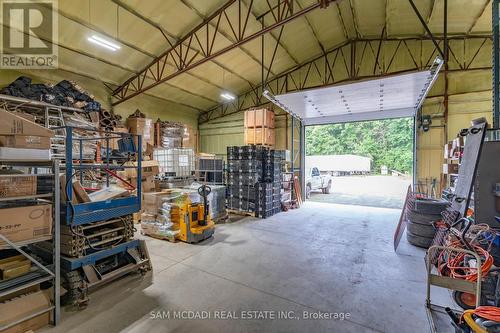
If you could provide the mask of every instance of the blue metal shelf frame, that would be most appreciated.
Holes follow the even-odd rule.
[[[98,252],[79,258],[72,258],[61,256],[61,267],[67,271],[71,271],[87,265],[94,265],[98,261],[120,253],[123,253],[132,248],[136,248],[140,247],[140,240],[136,239],[128,242],[117,245],[108,249],[102,250]]]
[[[106,132],[106,136],[101,136],[78,138],[73,137],[73,129],[77,127],[65,126],[66,134],[65,146],[66,170],[65,169],[66,180],[65,189],[67,202],[64,205],[65,218],[63,220],[65,224],[74,226],[91,223],[138,212],[141,208],[141,195],[142,171],[141,167],[142,153],[142,137],[139,135],[135,135],[116,132]],[[82,170],[95,169],[93,170],[117,169],[115,165],[109,164],[109,140],[113,138],[121,138],[125,136],[137,136],[137,166],[131,167],[123,166],[122,169],[131,168],[136,168],[137,176],[137,182],[136,186],[137,194],[126,198],[120,198],[97,202],[79,203],[72,203],[72,198],[73,194],[72,187],[68,186],[76,170]],[[106,164],[83,164],[83,140],[106,140]],[[73,163],[73,143],[78,140],[79,148],[79,163]],[[109,187],[109,174],[106,172],[106,183]],[[78,128],[91,132],[99,132],[93,129]],[[79,176],[82,177],[82,172]]]

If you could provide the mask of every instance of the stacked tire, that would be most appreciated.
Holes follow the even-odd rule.
[[[446,209],[449,204],[449,202],[445,200],[427,199],[421,198],[416,199],[414,198],[408,201],[406,213],[407,225],[406,236],[409,243],[415,246],[425,248],[429,248],[432,244],[436,231],[433,223],[442,219],[441,213]]]

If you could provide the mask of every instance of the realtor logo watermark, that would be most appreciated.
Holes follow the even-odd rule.
[[[9,69],[53,69],[58,67],[58,46],[57,48],[58,29],[57,0],[0,0],[2,13],[1,40],[0,47],[0,68]]]

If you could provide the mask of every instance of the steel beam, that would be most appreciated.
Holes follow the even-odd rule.
[[[170,33],[158,24],[154,22],[148,18],[138,12],[130,6],[124,3],[120,0],[112,0],[116,5],[122,8],[146,23],[157,29],[161,32],[165,39],[171,38],[173,42],[178,42],[178,37]],[[221,62],[214,61],[215,64],[220,67],[224,70],[232,74],[251,85],[251,82],[242,76],[229,69],[229,68],[220,63]],[[222,87],[215,83],[210,81],[206,78],[190,73],[188,73],[192,76],[218,88],[223,90],[226,87]],[[196,50],[194,46],[191,47]]]
[[[300,163],[299,176],[301,188],[301,196],[305,202],[306,199],[307,201],[306,194],[306,173],[305,175],[306,169],[305,162],[306,138],[305,127],[304,123],[301,121],[299,122],[300,126],[299,132],[300,134],[299,150],[300,152]]]
[[[304,16],[304,18],[313,36],[321,51],[324,52],[325,50],[325,48],[319,39],[317,32],[316,32],[307,16]],[[297,4],[301,10],[303,7],[299,4],[301,3],[297,3]]]
[[[352,0],[349,0],[349,5],[352,17],[354,29],[356,33],[356,37],[359,38],[363,37],[362,36],[359,30],[357,22],[357,16],[353,5]]]
[[[289,10],[293,11],[293,2],[290,2],[290,6],[284,8],[288,8],[286,9],[282,9],[282,3],[278,1],[278,4],[273,7],[271,11],[271,9],[262,14],[258,15],[256,13],[252,12],[252,13],[254,17],[258,22],[260,19],[263,19],[270,14],[275,16],[278,15],[282,15],[287,13],[283,13],[283,10]],[[277,43],[286,53],[290,59],[294,62],[294,65],[298,65],[299,61],[295,58],[286,45],[282,44],[284,43],[280,41],[280,38],[275,36],[272,31],[269,34],[274,38]],[[244,3],[248,6],[248,5],[245,1]],[[298,8],[302,9],[300,6]],[[298,2],[297,5],[299,4]]]
[[[273,95],[278,95],[290,92],[328,86],[365,79],[371,79],[389,75],[399,74],[416,71],[428,68],[436,57],[436,52],[430,37],[400,39],[392,38],[383,38],[365,39],[348,41],[303,64],[269,79],[265,88]],[[263,106],[269,103],[266,99],[262,99],[263,87],[259,85],[238,96],[234,101],[220,105],[200,114],[199,123],[233,114],[252,107]],[[463,54],[464,58],[457,59],[453,57],[449,59],[450,65],[448,72],[479,70],[490,70],[490,64],[479,62],[476,58],[476,54]],[[448,36],[447,41],[450,54],[454,48],[457,54],[471,40],[483,41],[476,53],[490,47],[491,36]],[[377,59],[383,55],[385,59],[396,59],[400,57],[408,57],[408,53],[414,61],[408,62],[405,68],[395,67],[391,61],[380,63]],[[432,54],[424,56],[420,51],[425,48],[435,50]],[[351,65],[349,56],[352,52],[356,62]],[[443,41],[444,37],[434,36],[436,40]],[[372,73],[372,68],[380,68],[376,73]],[[360,70],[359,64],[364,64],[364,71]]]
[[[247,11],[239,14],[237,18],[230,19],[230,12],[238,8],[243,0],[231,0],[215,12],[168,49],[136,75],[132,77],[114,91],[113,96],[117,99],[112,105],[116,105],[142,93],[185,72],[193,69],[200,65],[232,50],[301,16],[319,7],[320,3],[315,3],[295,13],[289,0],[278,0],[283,8],[282,14],[270,18],[271,23],[259,30],[250,34],[247,30],[248,21],[252,9],[253,1]],[[220,22],[224,19],[234,33],[234,40],[230,45],[214,50],[215,41],[220,34]],[[195,52],[189,47],[195,43],[199,44],[200,52]],[[174,67],[166,67],[167,60],[172,60],[177,65]],[[148,75],[154,76],[154,80],[145,81]],[[211,26],[215,23],[215,29]]]
[[[445,55],[443,51],[440,47],[429,28],[427,24],[421,15],[418,9],[414,3],[413,0],[409,0],[409,2],[411,6],[421,23],[427,33],[433,42],[436,48],[440,54],[443,59],[445,58]]]
[[[338,17],[341,22],[341,24],[343,31],[345,39],[348,40],[350,39],[346,26],[344,19],[342,15],[340,7],[338,1],[336,4],[336,8]]]
[[[468,29],[466,34],[469,35],[472,31],[476,25],[478,21],[482,16],[485,12],[491,1],[492,0],[486,0],[484,5],[481,10],[478,14],[473,21],[473,22],[469,28]]]

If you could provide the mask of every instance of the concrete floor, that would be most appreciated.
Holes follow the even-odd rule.
[[[425,283],[424,251],[411,246],[403,239],[397,254],[393,252],[392,238],[401,210],[309,202],[300,209],[282,213],[265,220],[246,218],[234,223],[217,226],[214,238],[199,245],[169,242],[146,238],[154,267],[153,273],[143,279],[136,275],[123,278],[93,293],[88,309],[78,312],[63,312],[62,325],[43,331],[54,332],[250,332],[427,332],[429,327],[424,307]],[[236,316],[241,316],[243,311],[292,311],[296,319],[266,320],[236,319],[153,319],[151,313],[180,310],[208,311],[212,317],[225,311],[234,311]],[[303,320],[304,311],[308,313],[326,312],[349,313],[349,319],[341,320]],[[434,303],[449,302],[449,294],[443,290],[438,290]]]

